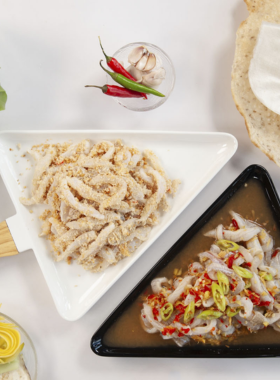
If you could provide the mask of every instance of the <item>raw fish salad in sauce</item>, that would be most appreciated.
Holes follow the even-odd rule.
[[[79,143],[43,144],[32,147],[28,152],[32,156],[36,163],[32,185],[32,198],[19,198],[24,205],[45,204],[49,206],[40,217],[43,222],[40,236],[46,236],[51,243],[55,260],[60,261],[65,260],[69,263],[74,259],[87,270],[94,272],[99,272],[133,253],[149,236],[152,227],[159,222],[160,211],[168,211],[169,206],[166,195],[174,195],[181,181],[168,179],[156,155],[151,150],[145,150],[142,154],[137,148],[125,146],[121,140],[112,141],[101,141],[93,144],[88,140],[84,140]]]
[[[172,339],[181,347],[192,339],[198,342],[216,344],[226,340],[231,340],[239,333],[242,326],[250,332],[256,332],[269,326],[280,333],[280,248],[275,249],[273,239],[264,228],[256,223],[245,219],[231,210],[232,222],[227,228],[222,225],[204,235],[215,240],[209,251],[198,254],[200,262],[194,262],[189,267],[187,272],[183,277],[181,270],[176,269],[174,279],[169,280],[165,277],[157,278],[151,282],[152,293],[145,298],[141,312],[141,319],[144,330],[149,333],[160,333],[163,339]]]

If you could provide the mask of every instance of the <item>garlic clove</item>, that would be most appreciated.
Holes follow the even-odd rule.
[[[148,57],[148,58],[145,68],[144,67],[143,71],[151,71],[156,65],[156,58],[155,54],[151,53],[150,53]]]
[[[149,57],[149,53],[145,54],[144,54],[140,60],[138,62],[135,67],[139,70],[142,71],[143,71],[147,63]]]
[[[163,79],[165,79],[165,73],[166,73],[164,68],[159,68],[159,69],[152,72],[143,76],[142,79],[142,84],[146,86],[151,88],[155,88],[159,86],[162,82]]]
[[[141,59],[143,55],[147,53],[147,49],[143,46],[138,46],[131,51],[128,56],[128,62],[134,66],[136,66],[136,65],[140,59]]]
[[[137,69],[137,68],[132,65],[130,65],[126,70],[135,78],[136,82],[140,83],[142,80],[142,72]]]

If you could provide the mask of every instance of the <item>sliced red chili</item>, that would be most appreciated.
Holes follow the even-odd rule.
[[[273,258],[274,257],[279,253],[279,249],[276,249],[273,253],[271,257]]]
[[[189,294],[190,294],[194,296],[195,296],[195,303],[200,300],[200,298],[196,291],[194,289],[190,289]]]
[[[202,292],[211,291],[210,287],[206,285],[200,288],[201,293]]]
[[[234,255],[231,255],[228,259],[228,267],[231,268],[232,268],[234,259]]]
[[[175,322],[179,322],[179,321],[181,317],[184,313],[182,312],[178,314],[177,314],[175,318],[174,319]]]
[[[175,309],[179,310],[180,312],[184,313],[186,306],[182,305],[183,304],[179,304],[175,306]]]
[[[254,306],[255,305],[257,306],[259,305],[261,301],[260,300],[260,295],[251,291],[247,289],[248,295],[248,296],[252,302]]]
[[[181,328],[181,332],[182,330],[186,335],[190,330],[190,328],[186,328],[185,330],[185,328]]]
[[[152,311],[154,315],[154,316],[158,316],[159,315],[159,311],[155,308],[154,307]]]
[[[168,327],[164,328],[162,331],[162,335],[168,335],[166,334],[171,335],[176,331],[176,328]]]
[[[271,302],[267,301],[261,301],[258,306],[269,306]]]
[[[232,223],[235,228],[238,229],[239,229],[239,227],[237,221],[234,219],[232,219]]]

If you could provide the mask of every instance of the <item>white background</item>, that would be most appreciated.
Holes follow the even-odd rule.
[[[250,142],[243,119],[236,110],[230,91],[231,69],[234,54],[235,34],[240,22],[248,16],[245,4],[240,0],[176,0],[108,1],[84,0],[0,0],[0,82],[8,94],[7,109],[0,113],[0,130],[29,129],[143,129],[202,131],[225,131],[233,134],[239,140],[239,148],[234,157],[160,238],[83,318],[73,323],[60,319],[32,251],[25,252],[17,256],[0,259],[0,300],[3,304],[1,310],[16,320],[27,330],[34,342],[38,355],[40,380],[87,379],[100,375],[104,378],[127,379],[202,379],[212,380],[246,378],[264,379],[278,374],[278,359],[247,360],[140,359],[102,358],[94,355],[89,348],[90,338],[102,322],[151,267],[248,164],[258,163],[266,167],[275,182],[276,187],[280,189],[279,168]],[[168,53],[174,63],[177,79],[173,93],[166,103],[157,109],[146,113],[136,113],[123,108],[97,90],[84,88],[85,84],[104,85],[105,77],[97,64],[102,55],[97,38],[99,34],[102,38],[103,46],[109,55],[125,44],[141,40],[156,44]],[[3,220],[12,215],[14,211],[2,181],[0,187],[0,218]]]

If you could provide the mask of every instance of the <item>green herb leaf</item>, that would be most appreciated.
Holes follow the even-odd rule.
[[[7,99],[7,95],[5,91],[1,86],[0,84],[0,111],[5,110],[5,106]]]

